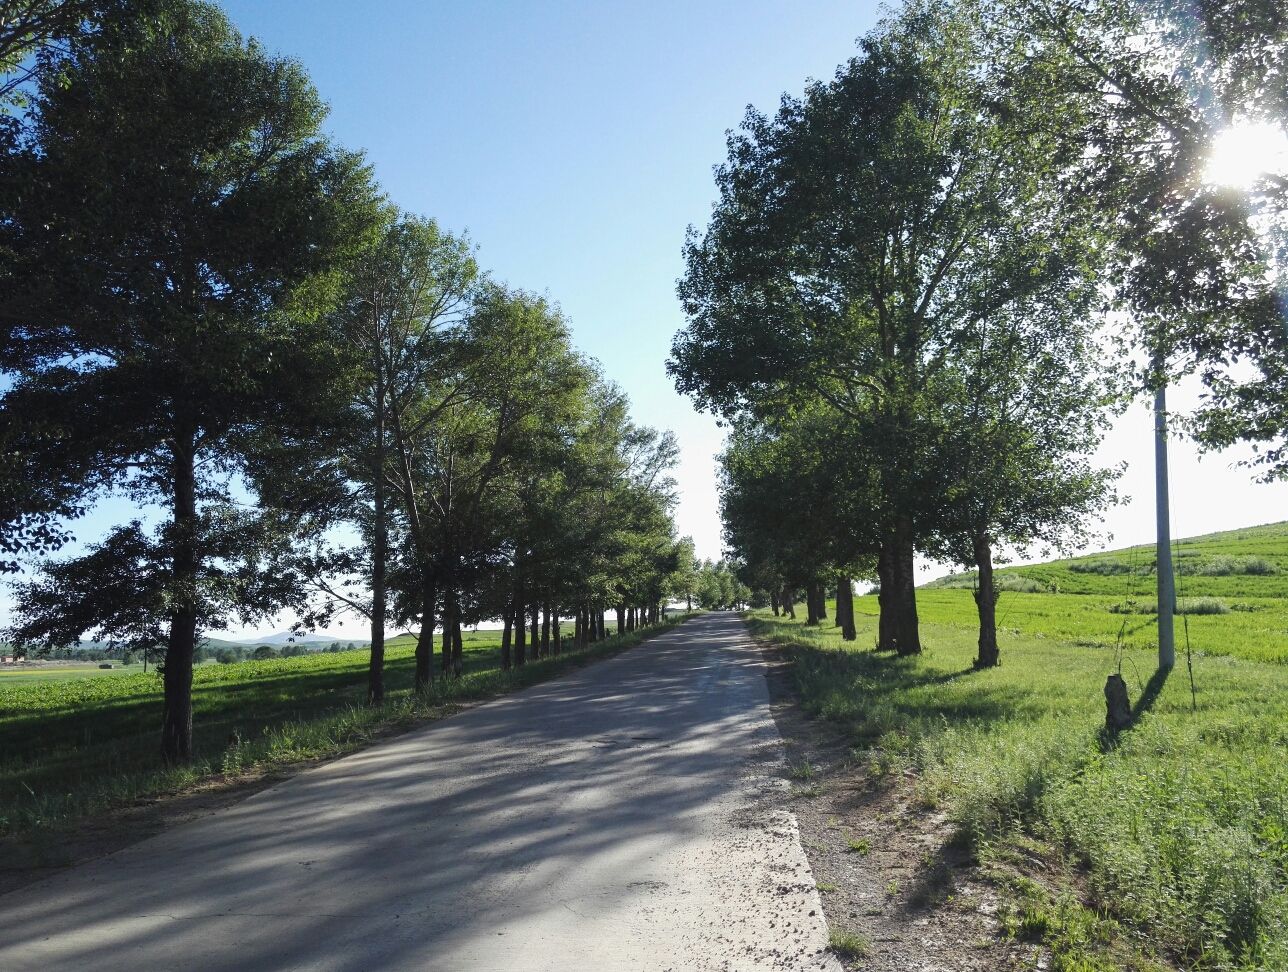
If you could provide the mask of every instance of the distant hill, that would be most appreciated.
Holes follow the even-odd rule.
[[[1181,596],[1288,598],[1288,521],[1180,539],[1173,546],[1178,592]],[[1116,596],[1152,595],[1156,581],[1156,560],[1153,545],[1124,548],[1043,563],[999,568],[998,583],[1003,590],[1033,593],[1051,592]],[[924,585],[924,589],[972,587],[973,571],[941,577]]]
[[[269,635],[258,637],[241,639],[227,644],[248,645],[267,645],[278,647],[289,644],[300,645],[306,647],[326,647],[337,643],[344,644],[353,643],[356,647],[368,643],[359,639],[338,637],[318,634],[294,634],[288,630]]]

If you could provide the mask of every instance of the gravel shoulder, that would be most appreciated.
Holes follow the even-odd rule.
[[[855,935],[863,944],[863,954],[846,959],[845,967],[866,972],[990,972],[1041,967],[1040,948],[1007,940],[999,934],[997,892],[979,872],[969,852],[953,839],[953,829],[941,815],[917,803],[914,776],[873,776],[867,754],[857,751],[838,729],[803,712],[788,663],[772,645],[762,645],[773,715],[785,745],[787,794],[784,804],[794,815],[830,928]]]

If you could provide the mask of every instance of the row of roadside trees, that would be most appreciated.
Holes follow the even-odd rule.
[[[675,339],[670,369],[678,388],[733,427],[721,464],[725,535],[748,585],[788,611],[802,593],[812,622],[824,616],[826,591],[836,590],[839,625],[854,639],[851,577],[874,577],[881,591],[878,647],[909,655],[921,651],[915,592],[916,556],[956,562],[978,571],[979,665],[997,664],[992,567],[997,552],[1080,543],[1114,494],[1115,469],[1098,468],[1093,457],[1109,419],[1138,391],[1157,389],[1182,374],[1199,373],[1209,393],[1187,427],[1207,447],[1254,441],[1265,477],[1285,476],[1285,367],[1288,339],[1282,306],[1288,178],[1269,172],[1247,193],[1214,183],[1204,172],[1214,143],[1229,126],[1284,119],[1288,24],[1272,2],[1182,5],[1142,0],[912,0],[860,42],[860,54],[769,116],[750,110],[716,175],[719,199],[705,232],[690,232],[679,293],[690,323]]]
[[[564,645],[560,618],[572,618],[577,645],[606,636],[605,613],[615,613],[619,632],[658,620],[681,557],[672,526],[674,438],[632,422],[624,395],[572,346],[566,320],[547,299],[500,285],[478,269],[470,243],[387,201],[363,158],[324,137],[325,107],[300,66],[240,37],[217,7],[194,0],[120,0],[21,3],[0,34],[6,112],[0,118],[0,514],[3,566],[11,572],[33,554],[44,561],[38,575],[19,586],[10,640],[46,648],[75,643],[86,634],[130,648],[164,645],[163,757],[174,764],[192,758],[192,668],[202,632],[294,611],[308,627],[352,611],[371,621],[370,700],[382,700],[386,627],[416,633],[416,690],[461,671],[462,627],[498,617],[505,623],[502,664],[517,666]],[[68,539],[67,522],[109,494],[126,495],[142,511],[75,558],[46,558]]]

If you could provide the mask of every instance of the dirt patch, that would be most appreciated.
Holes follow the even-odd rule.
[[[818,887],[829,929],[857,936],[863,955],[845,959],[847,968],[869,972],[977,972],[1040,967],[1042,948],[1009,940],[998,932],[999,894],[979,872],[968,849],[954,839],[954,831],[944,818],[916,801],[914,776],[873,776],[867,761],[835,727],[804,714],[789,665],[776,648],[762,644],[773,715],[786,747],[789,807],[796,815],[802,841]]]

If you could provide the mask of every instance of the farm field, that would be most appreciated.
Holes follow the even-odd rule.
[[[100,669],[96,663],[76,664],[53,667],[27,667],[21,666],[0,668],[0,692],[9,687],[46,682],[52,682],[93,677],[107,677],[143,673],[143,663],[127,665],[115,663],[113,669]],[[149,672],[155,666],[149,665]]]
[[[458,681],[436,681],[435,691],[424,701],[413,697],[414,643],[410,636],[390,640],[387,648],[385,705],[365,706],[368,649],[232,664],[205,664],[193,670],[195,764],[182,770],[159,770],[156,740],[162,705],[161,681],[156,674],[103,672],[103,676],[0,681],[0,836],[53,828],[133,799],[178,791],[201,780],[254,767],[332,755],[353,749],[374,734],[436,714],[452,703],[486,697],[549,677],[563,668],[635,643],[663,628],[658,626],[590,646],[589,650],[534,662],[507,674],[499,669],[500,631],[464,632],[463,676]]]

